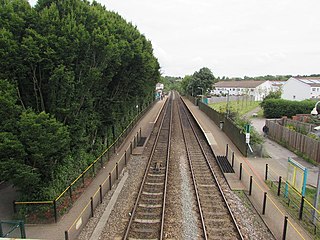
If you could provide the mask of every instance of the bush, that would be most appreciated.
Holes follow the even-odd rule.
[[[279,118],[283,116],[291,117],[296,115],[297,114],[309,114],[313,108],[316,102],[308,100],[300,101],[293,101],[281,99],[268,99],[266,100],[265,100],[262,106],[264,111],[264,116],[267,118]]]

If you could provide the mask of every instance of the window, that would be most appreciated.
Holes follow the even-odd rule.
[[[293,95],[293,99],[297,98],[295,97],[297,96]]]
[[[312,91],[316,91],[316,88],[312,88]]]
[[[255,89],[251,89],[252,93],[254,90]]]

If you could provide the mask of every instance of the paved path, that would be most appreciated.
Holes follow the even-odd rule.
[[[258,170],[260,175],[264,176],[265,166],[267,163],[271,169],[279,175],[286,177],[287,173],[288,159],[289,157],[298,162],[304,167],[308,168],[308,173],[307,184],[316,188],[319,169],[318,167],[306,161],[291,151],[275,142],[265,137],[265,142],[263,145],[266,151],[270,158],[248,158],[251,164]],[[265,124],[266,118],[259,118],[251,117],[252,126],[257,130],[257,132],[263,135],[262,128]]]

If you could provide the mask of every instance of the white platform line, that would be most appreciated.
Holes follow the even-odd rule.
[[[95,228],[95,229],[90,238],[90,240],[98,240],[107,222],[113,208],[122,189],[126,180],[128,177],[128,173],[126,172],[122,178],[116,189],[111,198],[104,212]]]

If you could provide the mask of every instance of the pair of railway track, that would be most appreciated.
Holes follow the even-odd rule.
[[[211,166],[201,142],[200,138],[202,137],[196,130],[196,126],[189,111],[179,97],[175,97],[175,101],[172,99],[178,94],[172,93],[168,98],[160,116],[160,123],[156,137],[138,194],[124,237],[124,239],[163,239],[167,188],[169,167],[171,140],[171,130],[173,115],[173,104],[178,104],[178,112],[188,159],[195,193],[202,233],[201,235],[203,239],[242,239],[242,236],[222,191],[216,176]]]

